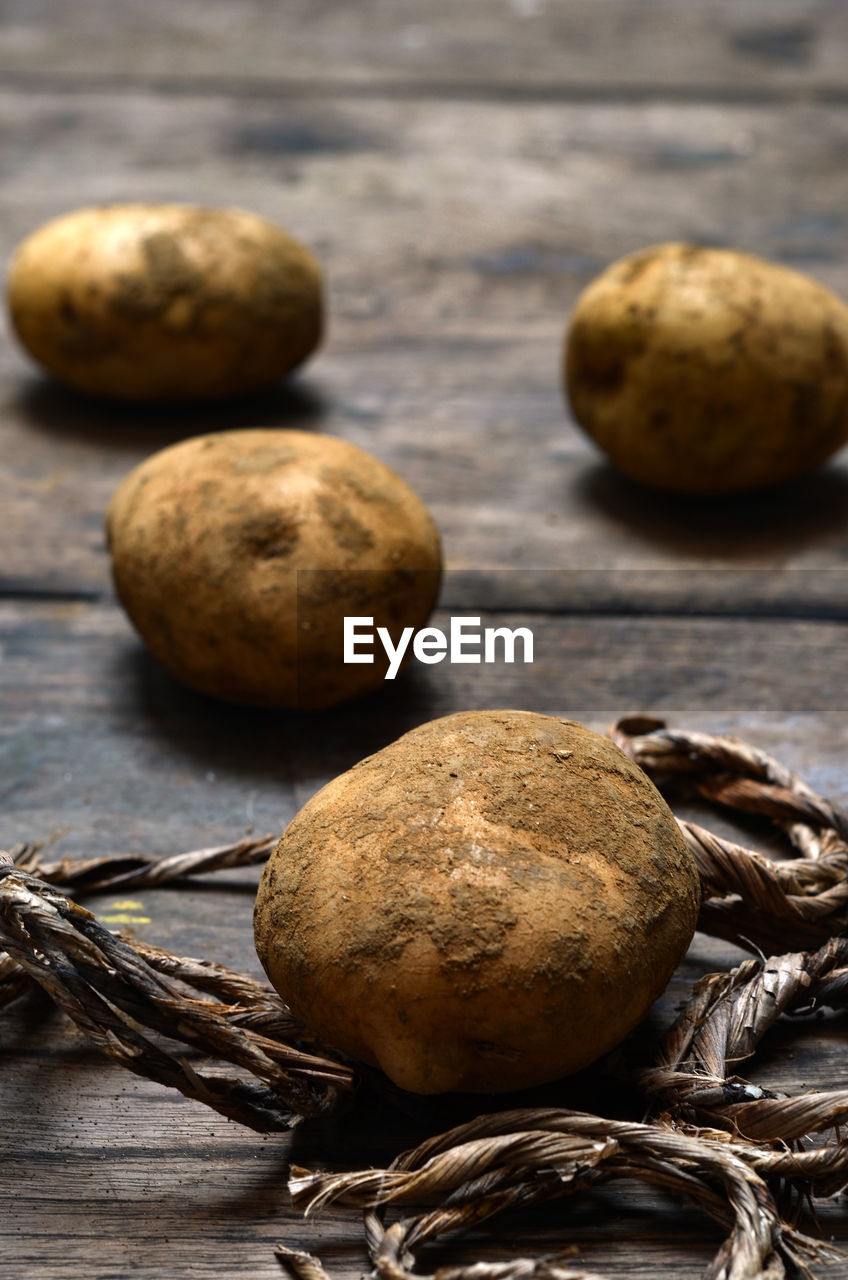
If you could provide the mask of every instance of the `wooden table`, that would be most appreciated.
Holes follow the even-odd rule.
[[[158,199],[247,206],[288,226],[317,252],[328,269],[331,323],[326,347],[292,384],[258,400],[181,411],[122,408],[84,401],[42,379],[5,331],[0,344],[2,790],[0,846],[55,839],[60,853],[173,852],[282,828],[320,784],[412,725],[452,710],[510,705],[576,717],[599,729],[624,712],[649,709],[682,727],[737,733],[778,756],[831,798],[846,804],[848,465],[845,456],[790,490],[717,504],[651,497],[619,479],[569,420],[558,385],[561,338],[577,291],[612,258],[652,242],[679,238],[730,245],[784,261],[848,295],[848,13],[843,6],[771,0],[473,0],[74,0],[0,5],[0,251],[6,260],[18,240],[48,217],[90,202]],[[438,624],[457,611],[534,629],[535,665],[419,670],[365,703],[312,719],[222,707],[178,687],[144,652],[112,595],[101,520],[109,496],[126,471],[158,447],[207,429],[295,425],[342,435],[393,465],[429,504],[442,530],[449,571]],[[286,1162],[337,1168],[383,1163],[445,1118],[437,1106],[410,1116],[363,1096],[350,1113],[287,1138],[259,1136],[104,1062],[44,997],[23,1000],[1,1015],[0,1277],[279,1277],[274,1242],[310,1249],[342,1280],[366,1264],[357,1215],[333,1211],[305,1224],[288,1206]],[[496,1257],[576,1243],[585,1266],[613,1276],[687,1278],[701,1271],[720,1237],[699,1213],[659,1194],[621,1185],[545,1214],[528,1215],[440,1257]],[[239,872],[189,887],[90,900],[101,919],[167,947],[258,974],[250,923],[256,872]],[[838,1020],[776,1033],[760,1073],[788,1091],[844,1081],[845,1023]],[[699,936],[656,1015],[665,1018],[694,975],[735,962],[740,953]],[[848,1241],[840,1203],[822,1209],[822,1232]],[[580,1105],[581,1084],[558,1091],[564,1105]],[[844,1259],[822,1273],[848,1278]]]

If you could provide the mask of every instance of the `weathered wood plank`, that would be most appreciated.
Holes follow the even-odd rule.
[[[5,799],[0,817],[0,847],[64,832],[60,848],[70,854],[130,851],[171,852],[236,838],[249,826],[259,833],[280,831],[317,786],[419,722],[463,708],[513,706],[571,716],[602,729],[619,715],[642,710],[697,721],[697,727],[746,733],[768,731],[764,747],[813,772],[812,785],[845,800],[848,781],[840,775],[848,738],[844,717],[848,667],[844,628],[837,623],[743,619],[555,617],[527,614],[482,616],[484,625],[528,625],[535,636],[535,663],[418,666],[368,699],[322,715],[298,716],[236,708],[183,690],[149,657],[118,610],[105,604],[0,604],[0,700],[5,709],[0,733]],[[821,735],[816,758],[797,754],[817,731]],[[435,614],[436,625],[448,626],[444,613]]]
[[[844,167],[848,124],[825,104],[843,99],[848,15],[839,5],[767,0],[580,0],[565,7],[546,0],[362,0],[132,0],[107,6],[96,0],[9,0],[0,7],[0,258],[37,222],[81,203],[120,198],[242,203],[290,225],[329,266],[332,323],[326,351],[288,391],[246,405],[154,414],[86,403],[37,380],[11,341],[0,344],[0,593],[67,595],[53,602],[0,600],[0,845],[59,836],[60,852],[172,851],[281,827],[324,780],[423,719],[472,706],[520,705],[577,717],[600,729],[626,710],[657,710],[688,727],[736,732],[781,757],[823,792],[846,804],[845,641],[848,464],[843,460],[792,492],[714,506],[653,499],[616,479],[568,421],[558,391],[558,348],[576,290],[611,258],[653,240],[684,238],[726,243],[792,262],[848,295]],[[338,432],[386,458],[422,492],[441,524],[451,566],[443,601],[455,612],[503,610],[483,621],[532,627],[538,640],[533,668],[434,668],[413,673],[369,700],[322,717],[281,716],[225,707],[181,689],[147,657],[109,596],[101,513],[121,475],[154,448],[204,429],[277,423]],[[266,1141],[106,1064],[38,998],[0,1013],[0,1274],[46,1277],[278,1276],[274,1242],[318,1251],[338,1280],[352,1280],[366,1263],[357,1216],[333,1212],[306,1226],[290,1210],[283,1188],[287,1159],[337,1168],[382,1163],[440,1123],[439,1105],[400,1114],[366,1091],[347,1116]],[[719,1234],[679,1203],[626,1187],[507,1223],[492,1240],[434,1254],[428,1261],[554,1251],[573,1240],[585,1265],[622,1277],[683,1279],[703,1270]],[[250,926],[255,870],[183,889],[90,900],[101,916],[150,940],[258,973]],[[791,1092],[843,1079],[844,1029],[831,1022],[775,1032],[759,1077]],[[695,975],[732,960],[732,949],[699,937],[652,1019],[659,1025]],[[554,1100],[577,1106],[621,1105],[603,1082],[574,1082]],[[843,1210],[824,1209],[821,1233],[848,1236]],[[843,1260],[826,1274],[848,1280]]]
[[[237,425],[292,425],[342,434],[396,466],[430,504],[443,531],[448,562],[457,568],[591,569],[602,600],[632,604],[624,578],[602,580],[601,570],[662,569],[664,587],[638,589],[642,601],[692,597],[704,578],[671,574],[681,566],[734,570],[722,579],[730,600],[819,598],[831,612],[845,604],[841,586],[809,571],[842,566],[848,546],[847,455],[824,472],[786,492],[715,504],[656,498],[619,480],[565,415],[559,387],[560,350],[568,313],[579,288],[612,257],[652,241],[677,238],[726,242],[790,262],[848,295],[848,220],[845,216],[845,115],[824,110],[640,106],[464,105],[460,131],[454,104],[371,102],[274,104],[193,97],[167,102],[145,93],[31,99],[0,91],[5,173],[0,196],[0,256],[7,257],[20,237],[47,217],[89,200],[168,198],[248,205],[292,227],[325,261],[329,279],[330,329],[326,348],[287,392],[248,403],[178,412],[94,404],[39,381],[10,339],[0,347],[0,501],[4,514],[0,575],[6,589],[101,593],[109,582],[102,535],[102,512],[122,475],[150,451],[187,434]],[[313,141],[297,150],[273,130],[283,117],[287,127],[313,129]]]
[[[536,668],[432,668],[398,683],[381,696],[327,716],[295,717],[229,708],[184,692],[146,659],[118,611],[103,605],[0,604],[3,805],[0,844],[64,832],[58,850],[73,854],[134,849],[163,854],[253,830],[280,829],[318,784],[423,718],[471,706],[519,705],[576,716],[602,729],[613,716],[637,707],[667,712],[682,727],[739,733],[780,757],[837,802],[847,803],[844,630],[833,624],[743,620],[502,617],[497,622],[528,623],[538,634]],[[365,1263],[358,1218],[334,1210],[305,1225],[290,1209],[284,1191],[285,1161],[332,1168],[379,1165],[419,1138],[461,1118],[453,1109],[429,1103],[416,1113],[387,1111],[387,1102],[367,1093],[349,1114],[285,1139],[256,1137],[153,1085],[106,1066],[42,999],[0,1014],[0,1107],[0,1193],[8,1210],[0,1219],[0,1254],[9,1273],[67,1280],[86,1272],[100,1277],[245,1274],[265,1280],[279,1274],[272,1250],[278,1240],[319,1253],[338,1280],[353,1280]],[[661,1196],[625,1186],[505,1223],[494,1236],[439,1253],[441,1258],[504,1257],[514,1250],[546,1252],[576,1242],[584,1263],[614,1276],[687,1278],[703,1269],[719,1238],[697,1213]],[[179,889],[147,890],[86,900],[103,919],[148,940],[258,973],[250,929],[255,869]],[[787,1090],[832,1085],[843,1075],[844,1032],[839,1021],[779,1032],[759,1076]],[[699,936],[652,1020],[661,1026],[694,976],[733,961],[733,949]],[[621,1088],[593,1077],[542,1094],[546,1103],[620,1110]],[[845,1215],[835,1206],[823,1214],[822,1232],[846,1238]],[[846,1280],[848,1263],[839,1262],[825,1274]],[[711,819],[717,830],[734,830],[725,819]]]
[[[696,5],[680,0],[570,0],[480,0],[459,6],[448,0],[365,0],[354,7],[340,0],[317,4],[302,0],[130,0],[104,5],[101,0],[80,0],[71,8],[59,0],[7,0],[0,17],[0,71],[21,78],[47,76],[67,82],[127,79],[180,89],[200,80],[216,90],[262,85],[275,95],[287,86],[310,89],[388,86],[423,91],[609,94],[636,90],[690,95],[700,93],[741,96],[802,90],[840,95],[845,89],[840,51],[848,38],[848,19],[841,5],[795,0],[712,0]]]
[[[0,1016],[4,1046],[2,1091],[4,1110],[0,1188],[6,1208],[0,1224],[4,1276],[31,1274],[50,1280],[76,1280],[84,1273],[106,1280],[129,1277],[246,1275],[253,1280],[276,1280],[282,1274],[273,1252],[277,1242],[317,1252],[335,1280],[354,1280],[366,1265],[359,1215],[334,1209],[305,1224],[290,1208],[285,1187],[287,1158],[335,1169],[385,1163],[409,1143],[438,1128],[381,1106],[361,1102],[356,1114],[287,1138],[264,1139],[98,1061],[74,1032],[39,1003],[37,1012],[12,1009]],[[695,1211],[625,1185],[615,1193],[584,1199],[556,1212],[510,1219],[490,1241],[442,1251],[442,1258],[509,1257],[514,1251],[545,1254],[576,1241],[586,1260],[614,1275],[648,1277],[657,1263],[675,1280],[686,1280],[701,1270],[718,1243],[716,1231]]]
[[[9,1275],[31,1272],[50,1280],[76,1280],[83,1270],[99,1277],[246,1274],[263,1280],[279,1274],[272,1254],[275,1242],[318,1252],[338,1280],[359,1275],[365,1260],[358,1217],[335,1209],[306,1224],[291,1210],[284,1190],[287,1161],[335,1169],[383,1165],[401,1149],[490,1104],[422,1103],[419,1111],[397,1110],[377,1095],[366,1093],[350,1113],[322,1124],[310,1124],[292,1138],[259,1138],[158,1087],[101,1062],[82,1037],[39,998],[0,1013],[3,1070],[0,1085],[4,1122],[0,1130],[0,1191],[7,1209],[0,1221],[1,1253]],[[576,1243],[583,1261],[611,1276],[650,1277],[660,1265],[674,1280],[684,1280],[701,1271],[718,1242],[717,1232],[699,1214],[674,1200],[625,1184],[557,1208],[507,1220],[491,1235],[439,1251],[443,1260],[506,1257],[515,1251],[546,1254]],[[831,1085],[842,1076],[844,1044],[839,1024],[797,1025],[776,1031],[760,1080],[787,1090]],[[249,964],[250,899],[222,889],[199,895],[187,890],[143,894],[155,923],[135,926],[139,935],[162,934],[160,910],[183,924],[170,928],[172,946],[186,941],[200,919],[209,937],[203,954],[221,957],[214,931],[235,916],[239,926],[238,963]],[[525,1097],[522,1101],[620,1113],[621,1085],[584,1078]],[[680,970],[659,1018],[670,1017],[672,1002],[701,971],[726,961],[713,945],[696,938],[690,959]],[[838,1206],[824,1206],[819,1230],[844,1242],[847,1224]],[[833,1280],[846,1280],[848,1264],[842,1262],[825,1272]],[[89,903],[108,917],[109,903]]]

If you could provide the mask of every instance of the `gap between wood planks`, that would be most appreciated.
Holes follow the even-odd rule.
[[[848,600],[843,604],[831,601],[748,601],[745,608],[736,607],[731,599],[726,605],[683,601],[672,604],[641,599],[630,602],[614,598],[612,592],[608,599],[578,600],[569,604],[558,602],[546,605],[537,601],[491,602],[471,596],[460,602],[454,599],[438,604],[437,611],[458,616],[476,612],[489,616],[520,616],[524,618],[589,617],[600,620],[605,618],[708,619],[724,619],[742,622],[764,620],[796,621],[826,624],[848,620]],[[108,590],[67,587],[43,587],[37,584],[0,582],[0,600],[23,604],[114,604],[118,610],[117,602]]]
[[[361,80],[276,79],[271,77],[243,78],[205,74],[183,77],[175,75],[139,76],[109,72],[93,77],[90,72],[64,73],[18,71],[0,63],[4,89],[27,94],[112,94],[116,92],[150,92],[168,96],[283,100],[340,98],[457,101],[551,103],[603,103],[622,105],[663,101],[706,105],[791,106],[848,104],[848,84],[834,83],[792,86],[702,85],[682,83],[610,84],[511,81],[495,82],[424,78],[417,80],[374,77]]]

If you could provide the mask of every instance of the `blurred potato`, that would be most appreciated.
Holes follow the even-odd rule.
[[[832,292],[800,273],[753,256],[727,250],[666,243],[635,253],[609,266],[580,296],[572,317],[565,347],[565,385],[575,418],[625,476],[657,488],[691,494],[724,494],[778,484],[816,468],[848,440],[848,309]]]
[[[321,340],[323,319],[321,271],[313,256],[289,234],[262,218],[246,211],[163,204],[127,204],[77,210],[46,224],[20,244],[8,272],[8,303],[14,330],[32,357],[62,382],[92,395],[144,401],[228,397],[269,387],[307,358]]]
[[[153,455],[128,475],[115,493],[107,512],[107,532],[116,590],[125,609],[152,653],[182,682],[212,696],[236,702],[273,707],[321,709],[365,692],[383,681],[387,663],[345,664],[343,660],[343,617],[370,616],[397,641],[405,626],[422,627],[438,595],[441,562],[438,532],[423,502],[395,472],[357,446],[333,437],[279,428],[223,432],[189,439]]]

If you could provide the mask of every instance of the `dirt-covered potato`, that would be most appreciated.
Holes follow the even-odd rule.
[[[318,263],[304,247],[279,227],[247,211],[164,204],[130,204],[80,209],[47,223],[22,242],[11,263],[7,298],[14,328],[29,353],[58,379],[86,393],[137,400],[212,398],[251,392],[272,385],[314,351],[322,333],[322,283]]]
[[[368,453],[341,439],[293,430],[261,429],[226,432],[189,439],[151,456],[126,477],[114,495],[107,512],[107,534],[117,592],[132,621],[154,655],[181,681],[207,694],[242,703],[280,707],[324,708],[369,689],[382,682],[388,665],[375,645],[375,664],[343,664],[343,620],[345,615],[374,617],[374,627],[385,626],[396,643],[404,626],[422,627],[433,608],[439,587],[440,553],[438,533],[423,503],[397,474]]]
[[[642,483],[681,493],[718,494],[749,490],[782,482],[815,468],[848,440],[848,309],[836,296],[808,277],[763,259],[727,250],[668,244],[642,250],[613,264],[583,291],[572,317],[565,350],[565,384],[576,419],[624,474]]]
[[[577,723],[519,710],[465,712],[424,724],[332,781],[308,802],[287,829],[263,873],[255,910],[256,947],[269,978],[300,1019],[327,1044],[381,1069],[398,1085],[413,1092],[504,1091],[548,1081],[583,1067],[616,1044],[640,1021],[668,981],[694,932],[699,899],[698,875],[672,814],[646,775],[612,743]]]

